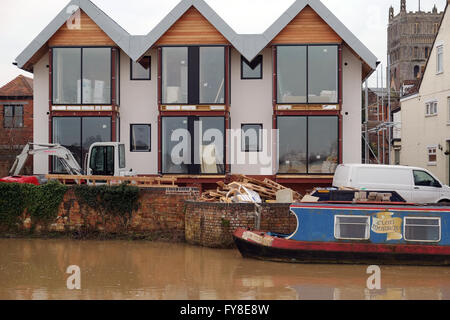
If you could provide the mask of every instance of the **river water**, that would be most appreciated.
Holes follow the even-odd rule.
[[[6,239],[0,241],[0,300],[19,299],[54,299],[63,300],[96,299],[205,300],[330,300],[349,299],[353,300],[368,299],[415,299],[450,300],[450,268],[381,266],[381,290],[368,290],[366,286],[368,277],[367,266],[285,264],[244,259],[237,250],[216,250],[177,244],[136,241],[93,241]],[[72,265],[80,266],[81,290],[71,290],[67,289],[67,268]]]

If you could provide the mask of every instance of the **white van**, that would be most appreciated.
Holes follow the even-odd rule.
[[[376,165],[352,164],[344,164],[337,167],[334,177],[333,183],[333,187],[349,187],[361,190],[364,189],[374,191],[395,191],[408,202],[413,203],[439,203],[450,202],[450,188],[443,184],[428,171],[422,168],[402,166]]]

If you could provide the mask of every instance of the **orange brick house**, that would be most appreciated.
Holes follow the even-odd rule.
[[[17,155],[27,143],[33,141],[33,79],[20,75],[8,83],[4,86],[0,88],[0,177],[8,175],[9,170]],[[29,161],[24,169],[24,174],[33,174],[33,162]]]

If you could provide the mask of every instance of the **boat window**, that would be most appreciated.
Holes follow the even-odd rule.
[[[335,238],[345,240],[368,240],[370,237],[370,217],[366,216],[335,216]]]
[[[405,231],[404,232],[404,236],[406,241],[428,242],[439,242],[441,239],[441,218],[416,218],[406,217],[404,224]]]

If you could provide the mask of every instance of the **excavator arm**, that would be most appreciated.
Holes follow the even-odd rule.
[[[82,175],[82,169],[76,160],[71,152],[66,148],[58,144],[46,144],[28,143],[17,157],[9,173],[12,176],[19,176],[27,160],[30,155],[43,154],[50,156],[54,156],[58,158],[63,166],[66,170],[68,174],[73,175]]]

